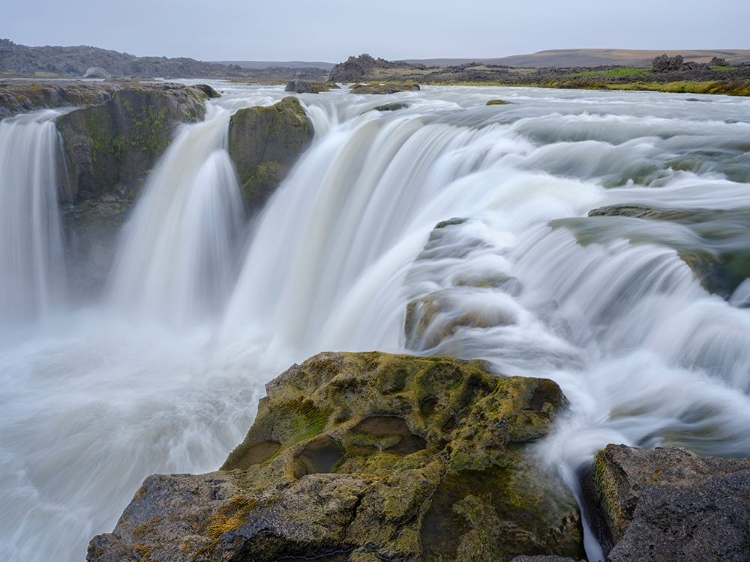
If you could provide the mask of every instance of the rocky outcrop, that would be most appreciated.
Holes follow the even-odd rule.
[[[270,107],[255,107],[239,110],[231,118],[229,129],[229,153],[238,174],[242,194],[248,213],[253,214],[258,212],[278,186],[302,152],[308,147],[312,140],[314,132],[312,123],[306,115],[298,99],[290,96]]]
[[[72,297],[86,299],[98,293],[103,287],[113,255],[116,238],[147,175],[171,141],[175,128],[179,123],[196,121],[203,118],[206,95],[204,88],[173,85],[132,84],[106,93],[109,97],[102,102],[77,109],[58,118],[57,124],[62,140],[64,160],[58,174],[60,200],[63,207],[63,225],[67,251],[69,282]]]
[[[683,57],[679,54],[672,57],[665,54],[657,57],[653,60],[652,67],[652,71],[656,73],[681,71],[683,64]]]
[[[80,106],[106,102],[121,85],[113,84],[73,82],[64,84],[49,82],[25,82],[21,81],[5,82],[0,82],[0,118],[4,118],[29,111],[70,106]]]
[[[481,363],[436,357],[426,358],[373,353],[324,353],[292,368],[267,385],[268,396],[260,402],[257,417],[244,442],[233,451],[220,471],[200,476],[178,475],[148,477],[124,512],[113,533],[95,537],[88,548],[88,562],[189,560],[262,561],[315,559],[332,561],[421,560],[509,561],[520,554],[582,557],[580,522],[575,504],[556,478],[546,473],[524,451],[524,446],[546,435],[554,418],[566,402],[557,384],[544,379],[495,377]]]
[[[419,91],[420,87],[419,84],[353,84],[349,89],[350,93],[363,94],[383,95],[396,93],[406,91]]]
[[[717,560],[738,562],[748,560],[750,545],[750,459],[727,459],[700,457],[682,448],[660,448],[645,450],[619,445],[609,445],[597,455],[589,486],[593,493],[592,514],[609,562],[678,560],[691,561]]]
[[[332,89],[341,89],[337,84],[330,82],[313,82],[305,80],[293,80],[288,82],[285,88],[285,92],[304,93],[319,93],[328,91]]]

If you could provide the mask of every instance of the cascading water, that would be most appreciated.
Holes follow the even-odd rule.
[[[747,284],[741,284],[728,301],[705,292],[682,257],[684,252],[741,253],[749,230],[750,176],[748,101],[653,94],[478,88],[432,88],[388,97],[410,107],[393,113],[369,111],[384,101],[340,92],[302,97],[316,128],[316,140],[258,218],[243,260],[233,223],[231,179],[221,147],[229,111],[255,103],[268,104],[283,97],[281,90],[234,87],[210,109],[214,118],[183,131],[162,160],[126,231],[109,293],[118,307],[72,313],[57,337],[41,336],[0,349],[0,383],[7,391],[0,398],[0,494],[7,508],[0,515],[0,557],[11,560],[82,559],[88,537],[109,530],[143,477],[152,472],[199,472],[215,469],[247,429],[264,382],[291,364],[321,350],[377,349],[442,354],[489,360],[501,374],[553,377],[571,400],[571,410],[537,452],[574,484],[576,470],[606,443],[681,444],[700,452],[721,455],[749,455],[750,320]],[[620,203],[676,210],[675,218],[585,217],[591,209]],[[423,314],[425,298],[438,305],[420,333],[404,334],[406,311]],[[235,262],[244,264],[223,309]],[[515,103],[485,108],[486,100],[500,96]],[[208,316],[221,319],[215,332],[203,321]],[[589,558],[598,558],[597,544],[589,543]],[[220,276],[206,278],[207,266]]]
[[[230,287],[234,265],[235,252],[242,226],[242,204],[235,174],[227,150],[227,130],[231,112],[212,105],[205,122],[182,128],[144,188],[144,194],[132,218],[124,229],[109,291],[110,299],[117,308],[132,318],[143,320],[151,319],[181,326],[205,319],[221,309]]]
[[[41,319],[50,313],[55,306],[59,306],[64,287],[63,247],[57,200],[56,162],[61,142],[54,121],[60,112],[45,111],[0,121],[0,197],[3,203],[0,207],[0,311],[0,331],[17,329],[20,324]]]

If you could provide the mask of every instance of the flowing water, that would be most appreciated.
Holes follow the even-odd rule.
[[[110,530],[144,477],[153,472],[205,472],[215,469],[249,428],[265,381],[317,351],[380,349],[487,359],[500,374],[550,377],[559,383],[571,401],[570,410],[536,451],[574,486],[574,472],[606,443],[683,445],[704,454],[750,455],[750,283],[741,283],[727,299],[706,292],[680,255],[686,250],[742,256],[750,230],[750,101],[723,97],[488,88],[437,88],[376,98],[337,92],[301,96],[317,132],[314,142],[258,218],[244,227],[235,180],[225,149],[228,116],[239,107],[272,103],[285,95],[278,89],[218,85],[225,97],[211,103],[205,123],[182,127],[155,171],[123,233],[105,301],[84,309],[57,311],[39,296],[33,298],[34,334],[0,338],[0,499],[0,557],[9,560],[82,560],[89,537]],[[46,118],[31,116],[0,124],[0,193],[16,202],[30,186],[4,179],[29,176],[55,157],[26,149],[29,160],[6,156]],[[29,254],[21,224],[8,221],[29,208],[3,218],[0,248],[2,290],[12,290],[22,266],[6,267],[8,256]],[[622,203],[674,210],[673,220],[585,216],[594,208]],[[440,302],[424,333],[403,333],[408,302]],[[62,281],[29,268],[27,287],[44,282],[50,291],[62,290]],[[390,100],[408,103],[407,109],[383,113],[369,110]],[[513,104],[486,107],[487,99],[506,98]],[[590,559],[599,557],[596,543],[587,544]],[[433,232],[438,221],[460,218]]]

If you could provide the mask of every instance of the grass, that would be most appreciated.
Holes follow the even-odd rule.
[[[649,75],[651,71],[645,68],[629,67],[620,67],[608,70],[598,70],[586,71],[569,74],[570,77],[631,77],[644,76]]]
[[[737,67],[726,65],[715,65],[710,67],[712,70],[721,71],[729,71],[737,69],[735,68]]]

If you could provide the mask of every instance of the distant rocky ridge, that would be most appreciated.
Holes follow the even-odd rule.
[[[239,65],[199,61],[189,58],[139,57],[125,53],[88,46],[74,46],[68,47],[54,46],[32,47],[16,44],[8,39],[0,39],[0,77],[68,77],[81,78],[92,68],[102,69],[113,77],[184,78],[243,78],[260,81],[284,81],[294,78],[313,80],[324,80],[328,69],[314,67],[254,68],[244,68]]]

